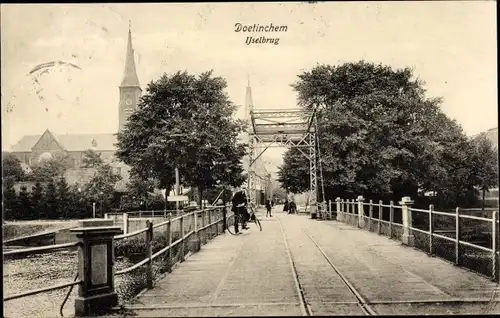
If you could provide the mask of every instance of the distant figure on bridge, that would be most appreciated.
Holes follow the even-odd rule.
[[[288,199],[285,199],[284,207],[283,208],[283,212],[287,212],[289,209],[289,204]]]
[[[238,215],[242,216],[242,229],[248,229],[246,223],[249,219],[249,214],[247,209],[248,203],[246,192],[246,187],[236,188],[236,191],[233,196],[232,201],[232,207],[231,211]],[[238,226],[238,222],[235,222],[234,225],[236,234],[239,232]]]
[[[266,208],[267,212],[266,213],[266,218],[269,214],[270,217],[272,217],[272,203],[271,199],[267,199],[266,204]]]
[[[295,202],[292,200],[289,204],[289,214],[296,214],[297,212],[297,208]]]

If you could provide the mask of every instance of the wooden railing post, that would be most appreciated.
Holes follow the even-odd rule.
[[[431,203],[429,206],[429,254],[432,255],[434,254],[433,239],[433,211],[434,207]]]
[[[217,234],[218,236],[221,232],[222,234],[222,227],[220,226],[223,220],[222,212],[222,208],[217,208],[216,211],[216,215],[217,224],[216,226],[217,230]]]
[[[198,213],[196,210],[193,214],[194,229],[194,233],[197,238],[199,236],[198,229],[198,224],[197,226],[198,220]]]
[[[153,223],[149,220],[146,221],[147,226],[146,237],[146,255],[149,260],[147,264],[146,283],[146,285],[148,289],[152,289],[153,287],[153,268],[152,263],[153,265],[152,254],[153,228]]]
[[[381,224],[383,208],[382,206],[383,202],[382,200],[379,200],[379,205],[378,220],[377,233],[380,234],[381,232]]]
[[[209,232],[209,238],[211,239],[213,236],[213,228],[210,224],[212,223],[212,209],[208,209],[208,218],[209,230],[208,228]]]
[[[458,265],[460,264],[460,218],[460,214],[459,207],[456,208],[455,219],[456,223],[455,240],[456,238],[455,247],[455,264]]]
[[[499,280],[499,275],[498,264],[499,258],[497,252],[498,254],[497,239],[497,223],[498,215],[497,217],[498,212],[497,211],[493,211],[492,216],[492,277],[493,281],[498,282]]]
[[[202,214],[202,227],[205,228],[206,225],[206,210],[201,209],[203,210],[201,210]],[[205,238],[207,237],[206,232],[207,234],[207,230],[205,229],[204,228],[203,235],[204,239]]]
[[[227,208],[225,198],[225,196],[223,196],[223,206],[222,210],[223,226],[223,231],[222,231],[224,234],[227,228]]]
[[[183,214],[180,219],[180,232],[181,237],[180,250],[180,262],[184,262],[185,260],[185,238],[184,240],[185,232],[185,226],[184,221],[185,215]]]
[[[373,221],[373,200],[369,200],[369,226],[368,230],[371,231],[371,229]]]
[[[332,201],[330,200],[328,200],[328,219],[331,220],[332,218]]]
[[[168,216],[167,232],[168,236],[168,244],[170,247],[168,251],[168,271],[171,272],[172,270],[173,265],[172,248],[172,227],[172,216],[171,212]]]
[[[394,201],[391,200],[390,203],[389,224],[389,238],[392,238],[392,232],[394,217]]]

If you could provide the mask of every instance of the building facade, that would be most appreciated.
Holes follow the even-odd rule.
[[[124,188],[124,184],[128,181],[128,174],[129,168],[121,162],[115,157],[117,138],[115,133],[66,134],[58,134],[47,129],[47,130],[40,135],[31,135],[25,136],[16,144],[12,148],[11,153],[19,159],[23,168],[28,169],[33,164],[45,158],[54,157],[60,155],[67,155],[69,159],[71,167],[67,173],[68,183],[86,182],[93,174],[93,169],[83,168],[81,167],[85,151],[91,149],[101,154],[101,158],[107,163],[111,164],[122,177],[122,180],[117,187]],[[129,27],[126,55],[124,76],[119,86],[119,93],[118,116],[119,122],[118,131],[122,130],[128,118],[137,108],[142,93],[137,74],[133,49],[131,31]]]

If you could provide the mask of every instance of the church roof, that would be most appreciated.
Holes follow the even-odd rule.
[[[136,70],[135,62],[134,57],[134,52],[132,44],[131,30],[129,28],[127,48],[124,76],[122,81],[119,87],[140,87],[140,86]]]
[[[17,143],[13,146],[11,152],[31,152],[31,149],[41,137],[43,135],[26,135]]]
[[[117,142],[116,134],[112,133],[76,134],[59,134],[51,133],[65,150],[70,151],[84,151],[88,149],[95,148],[96,151],[115,151],[117,146],[113,145]],[[43,134],[39,135],[33,135],[25,136],[15,145],[13,147],[11,152],[31,152],[31,150],[39,140]]]
[[[114,133],[101,133],[99,134],[54,134],[57,139],[62,146],[68,151],[83,151],[94,147],[96,151],[114,151],[116,148],[114,144],[118,141]]]

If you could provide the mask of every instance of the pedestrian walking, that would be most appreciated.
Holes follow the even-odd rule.
[[[266,218],[269,214],[270,217],[272,217],[272,203],[270,199],[269,198],[266,202]]]

